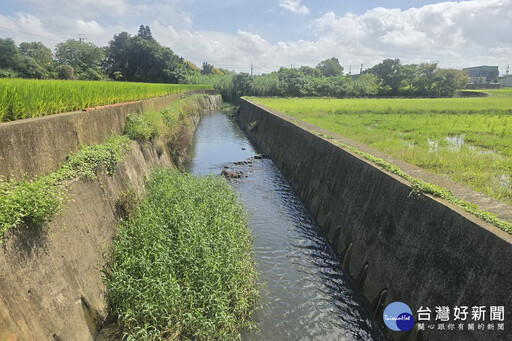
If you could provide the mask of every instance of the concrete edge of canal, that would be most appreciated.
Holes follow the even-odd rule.
[[[367,300],[377,321],[383,326],[383,309],[392,302],[399,301],[408,304],[415,316],[418,309],[428,307],[433,312],[431,322],[435,322],[435,306],[468,306],[470,311],[473,306],[487,306],[487,322],[489,322],[489,306],[505,306],[505,323],[512,318],[512,236],[501,230],[449,203],[429,195],[415,194],[410,183],[350,151],[319,135],[320,128],[305,123],[251,101],[242,99],[239,120],[241,126],[262,151],[268,154],[278,167],[324,231],[341,259],[344,267]],[[420,331],[417,324],[410,332],[390,332],[391,337],[396,340],[512,340],[512,333],[502,332],[463,331],[459,332]],[[343,143],[350,145],[344,137]],[[352,143],[357,149],[361,145]]]
[[[134,142],[112,177],[100,173],[99,180],[88,180],[74,179],[69,182],[67,192],[69,200],[60,215],[40,228],[12,228],[0,248],[0,341],[29,340],[95,340],[108,311],[101,271],[111,255],[111,245],[117,234],[123,195],[132,191],[142,196],[145,190],[145,180],[155,167],[176,168],[170,151],[159,149],[158,141]],[[200,93],[205,95],[205,107],[197,111],[188,129],[194,129],[203,111],[218,110],[223,102],[219,94],[211,91],[195,91],[87,112],[68,113],[4,124],[0,124],[0,159],[10,159],[6,164],[0,163],[0,175],[27,173],[32,176],[40,175],[59,167],[69,153],[75,151],[83,144],[102,143],[113,134],[123,134],[127,115],[133,113],[141,113],[146,110],[162,110],[178,99]],[[198,101],[197,108],[202,108]]]

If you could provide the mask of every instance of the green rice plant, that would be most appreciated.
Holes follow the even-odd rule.
[[[241,329],[255,327],[250,317],[258,296],[256,285],[256,273],[252,258],[252,238],[249,231],[246,213],[235,192],[222,177],[194,177],[188,174],[158,169],[153,172],[146,186],[147,197],[139,206],[131,219],[121,224],[118,239],[114,245],[112,262],[105,272],[105,279],[111,311],[124,331],[123,339],[132,340],[230,340],[239,338]]]
[[[0,121],[12,121],[25,118],[30,118],[70,111],[81,110],[86,108],[125,102],[141,100],[156,97],[197,89],[209,89],[213,87],[206,85],[160,84],[98,81],[77,81],[17,79],[3,78],[0,82]]]
[[[299,119],[373,147],[394,157],[423,168],[462,184],[509,204],[512,204],[512,91],[507,90],[481,98],[405,99],[305,99],[255,98],[256,101]]]

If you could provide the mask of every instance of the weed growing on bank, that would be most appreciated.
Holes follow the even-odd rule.
[[[358,155],[359,155],[392,173],[397,175],[408,181],[412,184],[414,191],[421,193],[429,194],[435,197],[441,198],[451,203],[497,227],[510,234],[512,234],[512,223],[498,218],[497,215],[480,208],[478,205],[470,203],[458,197],[446,188],[432,184],[418,178],[413,177],[403,171],[399,167],[394,166],[380,158],[374,156],[370,154],[363,152],[356,148],[334,140],[333,142],[345,149],[349,150]],[[333,137],[329,135],[325,135],[321,133],[317,133],[318,135],[331,140]]]
[[[224,179],[219,177],[194,177],[188,174],[166,170],[155,170],[146,186],[147,197],[139,206],[131,219],[121,224],[119,236],[114,246],[112,264],[105,272],[105,278],[111,310],[123,330],[125,339],[142,340],[229,340],[238,338],[241,328],[252,328],[251,316],[258,294],[256,286],[256,272],[252,258],[252,240],[245,211],[234,191]]]
[[[180,159],[184,156],[192,138],[193,130],[193,120],[197,118],[197,113],[203,111],[206,107],[206,96],[201,94],[197,94],[178,100],[165,109],[160,111],[148,111],[141,114],[133,114],[128,116],[125,130],[125,134],[130,138],[139,142],[148,141],[158,137],[165,142],[174,162],[180,165]]]
[[[131,140],[125,136],[115,136],[110,138],[101,145],[83,147],[74,154],[70,155],[68,159],[58,171],[33,179],[24,179],[20,180],[14,179],[7,181],[0,179],[0,243],[4,235],[9,229],[22,227],[29,228],[36,228],[51,220],[61,211],[66,199],[64,181],[74,178],[94,179],[100,171],[104,171],[109,175],[114,175],[117,165],[130,148]]]

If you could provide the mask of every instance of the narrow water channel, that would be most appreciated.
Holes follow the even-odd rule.
[[[195,134],[194,143],[186,166],[187,170],[197,175],[218,174],[227,166],[231,170],[245,174],[241,179],[232,180],[233,185],[250,214],[250,227],[255,237],[255,260],[262,284],[260,304],[261,308],[253,315],[260,331],[242,335],[245,340],[385,340],[380,330],[363,306],[362,299],[352,286],[337,257],[301,202],[271,160],[251,158],[257,153],[242,131],[225,113],[217,112],[205,116],[199,124]]]

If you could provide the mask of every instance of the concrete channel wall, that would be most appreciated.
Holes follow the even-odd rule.
[[[383,326],[383,309],[391,302],[400,301],[409,305],[415,316],[418,309],[427,307],[432,310],[431,323],[437,324],[435,311],[437,306],[448,306],[452,312],[455,306],[468,306],[470,313],[473,306],[486,306],[486,326],[489,321],[489,306],[505,306],[505,332],[478,331],[475,323],[475,332],[443,331],[419,331],[417,327],[408,332],[389,332],[393,340],[512,340],[512,236],[448,203],[428,195],[413,193],[411,184],[361,157],[334,144],[336,137],[326,138],[318,135],[320,129],[248,100],[242,100],[239,121],[262,152],[270,156],[323,229],[342,260],[345,270],[350,273],[354,283],[368,300],[369,306],[378,322]]]
[[[112,242],[116,236],[120,211],[127,193],[133,192],[142,197],[145,190],[144,181],[155,167],[175,168],[172,155],[166,150],[158,149],[158,141],[145,142],[133,142],[131,150],[125,155],[114,176],[101,175],[99,180],[71,180],[67,185],[68,200],[61,214],[40,228],[11,228],[0,248],[0,341],[49,340],[96,340],[108,312],[102,270],[110,257]],[[2,145],[0,150],[12,160],[6,168],[3,164],[2,173],[11,172],[18,173],[19,169],[9,167],[20,167],[34,176],[57,168],[69,152],[76,150],[80,144],[101,143],[113,133],[119,134],[123,132],[127,114],[144,110],[156,110],[164,108],[187,93],[145,101],[141,104],[123,106],[90,112],[69,113],[9,124],[0,124],[0,140],[10,145]],[[219,110],[222,102],[220,95],[209,93],[205,110]],[[191,121],[197,123],[202,112],[198,111]],[[43,144],[45,148],[55,145],[55,149],[40,149],[39,144]],[[25,144],[15,146],[20,141]],[[2,134],[6,134],[13,139],[7,138]],[[42,136],[34,137],[38,132]],[[110,339],[118,340],[119,336]],[[188,129],[196,129],[191,125]]]
[[[80,111],[47,116],[31,119],[27,119],[0,124],[0,175],[9,178],[13,176],[17,178],[26,175],[30,177],[51,172],[59,168],[70,152],[75,152],[83,145],[90,145],[102,143],[111,135],[123,134],[127,115],[152,110],[162,110],[178,99],[195,94],[217,95],[214,90],[194,90],[187,92],[145,100],[123,105],[112,106],[90,111]]]

